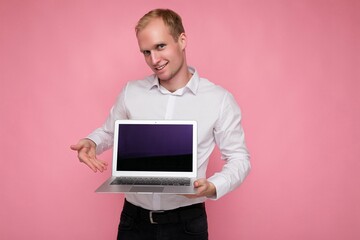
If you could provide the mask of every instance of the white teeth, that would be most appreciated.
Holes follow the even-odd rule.
[[[155,68],[157,70],[162,70],[167,64],[167,63],[163,65]]]

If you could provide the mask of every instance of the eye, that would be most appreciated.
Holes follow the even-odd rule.
[[[163,50],[166,46],[166,44],[158,44],[157,47],[158,50]]]
[[[151,54],[150,51],[146,50],[142,52],[144,55],[145,56],[149,56]]]

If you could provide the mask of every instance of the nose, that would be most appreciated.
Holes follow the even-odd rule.
[[[151,60],[153,65],[157,65],[160,61],[160,59],[159,55],[156,51],[152,51],[151,54]]]

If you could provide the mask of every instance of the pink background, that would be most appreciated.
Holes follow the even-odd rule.
[[[0,239],[115,239],[118,221],[123,199],[122,195],[103,195],[94,193],[95,188],[111,173],[95,174],[79,162],[69,146],[98,126],[104,121],[113,102],[126,81],[141,78],[151,73],[139,52],[133,28],[137,20],[148,10],[158,7],[172,8],[182,15],[189,41],[187,52],[189,64],[197,67],[200,74],[230,90],[239,102],[243,112],[247,143],[252,155],[253,171],[241,187],[218,201],[207,201],[211,239],[276,240],[319,240],[360,239],[360,40],[360,0],[302,0],[178,1],[92,1],[0,0],[0,105],[1,119],[0,133],[1,159],[0,182]],[[220,169],[219,152],[215,151],[208,174]],[[110,162],[111,153],[107,152],[100,157]]]

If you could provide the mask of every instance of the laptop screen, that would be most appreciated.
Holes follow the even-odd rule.
[[[189,124],[123,124],[119,123],[118,129],[117,164],[116,171],[140,171],[173,172],[191,172],[193,167],[193,125]]]

